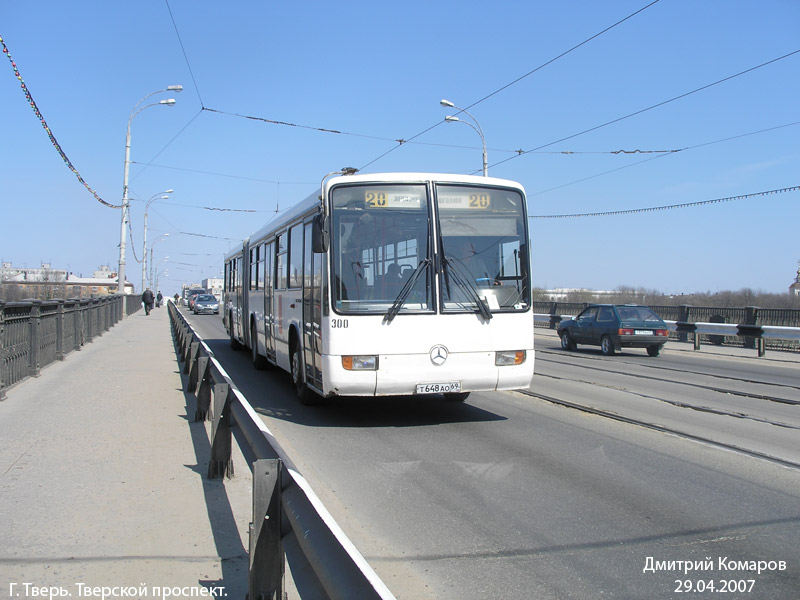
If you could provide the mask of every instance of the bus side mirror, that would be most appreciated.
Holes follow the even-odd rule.
[[[312,225],[312,251],[315,253],[323,253],[328,250],[329,242],[328,220],[323,217],[322,213],[315,215]]]

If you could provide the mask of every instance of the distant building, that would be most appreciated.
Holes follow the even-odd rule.
[[[13,267],[12,263],[8,262],[3,262],[0,271],[0,281],[7,283],[19,283],[32,282],[62,282],[66,280],[68,274],[66,270],[56,270],[52,269],[50,263],[42,263],[41,267],[37,268],[21,268]]]
[[[208,292],[213,295],[218,299],[222,299],[223,287],[223,278],[209,278],[202,281],[201,287],[205,288]]]
[[[93,277],[89,278],[84,278],[78,277],[71,273],[68,276],[67,283],[72,286],[74,290],[81,289],[81,297],[90,297],[114,294],[118,293],[119,288],[117,274],[115,271],[111,271],[108,266],[101,266],[98,270],[93,273]],[[134,285],[130,282],[126,281],[124,287],[124,294],[131,295],[135,293]],[[72,297],[78,297],[74,293]]]
[[[102,266],[89,278],[79,277],[65,270],[53,269],[49,263],[43,263],[40,268],[15,267],[9,262],[3,262],[0,271],[0,284],[3,288],[0,297],[6,300],[19,300],[31,298],[45,300],[57,298],[88,298],[116,294],[118,290],[117,274],[107,266]],[[125,286],[125,294],[134,294],[134,285],[126,281]]]
[[[795,281],[789,287],[789,293],[796,296],[800,296],[800,264],[798,268]]]

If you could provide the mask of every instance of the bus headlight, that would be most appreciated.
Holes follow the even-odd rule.
[[[526,352],[522,349],[517,351],[513,351],[497,352],[496,355],[495,362],[496,366],[519,365],[525,361],[526,357]]]
[[[377,370],[378,366],[378,357],[373,355],[351,355],[347,356],[342,356],[342,365],[345,370]]]

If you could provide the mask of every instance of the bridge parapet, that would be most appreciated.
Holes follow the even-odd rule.
[[[7,389],[28,377],[38,377],[42,368],[55,361],[65,360],[66,356],[105,332],[122,319],[140,308],[140,302],[137,297],[118,295],[81,299],[28,300],[16,302],[0,302],[0,401],[5,398]]]
[[[758,356],[763,356],[767,350],[775,350],[800,352],[800,309],[762,309],[758,307],[729,308],[715,307],[699,307],[687,305],[673,306],[649,306],[662,317],[670,328],[670,340],[693,343],[695,351],[701,348],[701,344],[723,345],[757,350]],[[556,329],[561,321],[575,316],[591,303],[534,302],[534,322],[536,326]]]

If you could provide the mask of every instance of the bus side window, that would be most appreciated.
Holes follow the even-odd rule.
[[[287,261],[288,255],[287,240],[287,231],[277,236],[276,281],[276,289],[287,289],[287,276],[288,266]]]
[[[292,227],[289,232],[289,280],[288,284],[289,288],[302,288],[303,260],[303,227],[302,223]]]

